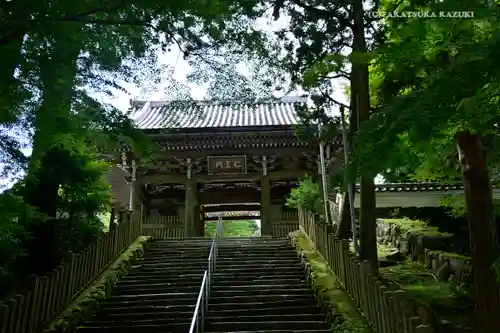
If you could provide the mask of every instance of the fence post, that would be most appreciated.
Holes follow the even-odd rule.
[[[339,264],[340,268],[339,272],[343,286],[344,285],[345,287],[346,283],[346,267],[347,263],[345,261],[346,255],[349,250],[349,241],[346,239],[342,239],[338,241],[340,241],[341,253],[339,253],[339,260],[340,258]]]
[[[0,303],[0,333],[6,333],[7,331],[8,320],[10,312],[10,308],[6,305],[2,303]]]

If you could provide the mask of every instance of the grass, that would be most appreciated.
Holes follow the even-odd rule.
[[[437,250],[431,250],[433,251],[428,251],[428,254],[431,255],[440,255],[446,258],[452,259],[456,259],[460,260],[469,261],[470,259],[470,257],[456,253],[441,251]]]
[[[399,226],[402,232],[406,234],[411,233],[432,236],[436,236],[436,235],[444,237],[448,237],[452,236],[452,234],[439,231],[438,227],[432,226],[428,226],[428,223],[424,221],[408,219],[409,218],[403,218],[401,219],[380,219],[384,223],[391,224]]]
[[[245,237],[256,236],[260,236],[260,230],[256,224],[253,220],[237,220],[233,221],[223,221],[223,232],[222,236],[230,237],[239,236]],[[207,237],[211,237],[215,234],[216,222],[205,222],[205,234]]]
[[[290,234],[295,243],[299,244],[301,251],[305,254],[307,262],[311,265],[313,276],[312,286],[317,292],[321,293],[324,305],[333,310],[334,320],[332,324],[332,332],[339,333],[368,333],[372,331],[367,323],[359,313],[356,306],[352,302],[348,295],[342,289],[337,279],[324,259],[316,249],[314,245],[305,234],[300,231],[297,231]]]
[[[471,327],[472,320],[472,298],[459,290],[454,288],[451,284],[445,282],[439,281],[433,274],[429,272],[423,264],[416,262],[408,261],[398,265],[387,267],[381,267],[379,271],[381,276],[390,281],[399,285],[401,289],[406,291],[414,300],[433,309],[439,317],[449,321],[455,325],[463,328],[467,328]]]
[[[395,248],[384,244],[378,244],[377,247],[377,252],[379,260],[382,260],[388,257],[389,256],[394,254],[398,252],[398,249]]]
[[[394,254],[398,252],[398,249],[395,248],[388,245],[382,244],[378,244],[377,247],[377,253],[379,260],[383,260],[389,256]],[[354,244],[351,240],[349,247],[350,245],[350,250],[353,254],[355,251]]]

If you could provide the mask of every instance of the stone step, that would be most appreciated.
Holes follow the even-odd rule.
[[[144,315],[148,314],[149,315],[156,313],[166,313],[189,312],[194,313],[194,310],[196,302],[188,304],[178,304],[170,305],[166,304],[154,305],[143,305],[120,307],[120,303],[106,304],[101,304],[99,308],[97,316],[122,315],[127,315],[131,314]]]
[[[217,259],[217,264],[225,264],[229,263],[233,264],[240,263],[244,264],[251,263],[258,263],[289,262],[294,263],[299,262],[299,258],[292,256],[282,257],[284,258],[276,257],[254,257],[256,258],[246,256],[238,257],[220,257],[220,255]]]
[[[299,288],[283,288],[279,289],[269,288],[246,288],[242,287],[241,289],[227,288],[222,287],[216,288],[212,288],[211,297],[217,297],[240,296],[246,296],[269,295],[298,295],[311,296],[311,290],[305,287]]]
[[[270,301],[272,300],[258,301],[239,303],[232,302],[232,300],[226,303],[215,303],[211,301],[209,305],[209,311],[234,310],[244,310],[266,308],[280,308],[300,306],[303,307],[316,307],[316,303],[314,299],[310,298],[311,299],[290,299],[278,300]]]
[[[328,329],[329,328],[325,321],[264,321],[254,322],[250,321],[244,322],[237,322],[224,321],[220,322],[210,322],[205,325],[207,331],[218,332],[226,332],[242,330],[251,330],[255,329],[268,331],[269,330],[290,330],[297,329],[320,330]]]
[[[166,277],[184,275],[192,275],[197,274],[202,276],[206,268],[202,267],[200,268],[193,268],[159,269],[151,269],[147,270],[135,269],[130,272],[127,276],[132,277],[139,277],[144,278],[151,277],[164,276]]]
[[[218,251],[220,252],[239,251],[247,252],[251,251],[255,251],[258,253],[267,252],[271,252],[271,250],[283,251],[285,250],[295,248],[289,243],[285,244],[272,244],[274,245],[266,244],[249,244],[239,245],[223,244],[219,244]]]
[[[263,260],[267,259],[268,260],[291,259],[297,259],[298,257],[296,254],[287,252],[286,253],[274,252],[259,255],[251,253],[219,253],[219,256],[217,258],[218,261],[233,260],[231,261],[240,260],[257,260],[261,259]]]
[[[117,284],[117,286],[128,286],[136,284],[154,284],[163,283],[182,286],[183,285],[200,285],[204,274],[183,274],[176,276],[153,276],[146,279],[144,277],[130,276],[128,275],[121,279]]]
[[[249,241],[242,241],[238,242],[232,241],[224,241],[222,238],[219,243],[219,247],[256,247],[263,248],[281,246],[292,246],[290,241],[286,240],[277,240]]]
[[[164,247],[173,246],[190,248],[199,247],[209,247],[212,243],[213,240],[211,239],[202,240],[198,241],[178,240],[173,239],[169,240],[165,239],[163,240],[155,240],[148,244],[148,248],[150,246],[166,246]]]
[[[189,305],[196,304],[197,298],[198,297],[195,293],[193,296],[178,297],[172,298],[151,299],[145,298],[141,298],[122,300],[114,299],[110,298],[101,302],[101,307],[110,307],[117,308],[115,307],[129,308],[139,306],[168,306]]]
[[[194,292],[198,292],[200,288],[200,284],[193,284],[180,286],[176,283],[154,283],[152,284],[137,284],[122,286],[116,286],[113,292],[113,295],[121,295],[140,294],[151,293],[174,292],[180,292],[185,293]]]
[[[246,330],[230,331],[224,333],[331,333],[331,329],[326,329],[302,330],[297,330],[254,330],[250,331]],[[205,331],[205,333],[220,333],[218,332],[209,332]]]
[[[186,263],[193,264],[205,264],[209,261],[207,257],[199,258],[189,258],[187,261],[185,257],[177,256],[179,257],[165,256],[155,256],[151,257],[145,257],[136,259],[134,262],[136,265],[141,264],[154,264],[159,263],[171,265],[182,265]]]
[[[148,248],[147,256],[162,255],[172,254],[179,255],[200,256],[207,256],[210,252],[210,248],[194,248],[190,249],[184,248],[170,248],[166,246],[160,246],[158,247],[154,247]]]
[[[169,323],[171,324],[158,325],[154,324],[150,325],[127,325],[105,326],[87,326],[76,329],[78,333],[123,333],[127,332],[138,333],[185,333],[189,331],[190,324],[185,323]]]
[[[255,286],[265,285],[270,286],[284,285],[295,284],[307,284],[303,273],[299,275],[294,277],[285,276],[281,277],[282,276],[260,277],[262,276],[254,277],[249,277],[244,280],[231,279],[230,285],[223,277],[218,276],[214,276],[212,284],[213,288],[221,286],[237,287],[250,285]]]
[[[98,312],[93,316],[92,315],[91,321],[109,321],[132,320],[141,320],[145,318],[175,318],[186,319],[191,320],[193,316],[194,310],[194,306],[192,306],[193,311],[176,311],[173,309],[170,311],[165,311],[137,313],[136,312],[126,313],[120,313]]]
[[[235,285],[228,285],[218,284],[212,283],[212,292],[219,291],[223,291],[227,290],[229,292],[237,292],[250,290],[255,291],[262,290],[266,290],[267,293],[270,290],[283,290],[304,289],[310,291],[308,284],[305,281],[289,283],[285,284],[276,284],[274,285],[267,283],[247,282],[247,284]]]
[[[284,278],[284,277],[293,278],[304,278],[304,274],[302,270],[296,269],[292,271],[274,271],[270,270],[260,271],[243,271],[235,272],[217,271],[214,275],[214,280],[220,279],[227,281],[232,281],[236,279],[250,279],[255,280],[259,278],[261,279]]]
[[[314,314],[323,312],[319,307],[315,305],[307,306],[300,305],[284,306],[274,307],[264,304],[260,307],[256,307],[248,308],[243,307],[228,309],[217,309],[215,312],[210,304],[209,309],[207,316],[214,317],[223,317],[228,316],[228,317],[251,316],[278,315],[283,314]]]
[[[292,257],[297,258],[297,255],[294,253],[290,253],[290,250],[281,250],[277,249],[273,251],[262,251],[258,253],[251,251],[244,251],[235,249],[231,251],[219,251],[219,258],[225,259],[226,258],[239,258],[243,257],[258,258],[266,257],[277,258],[275,257],[281,258]]]
[[[324,322],[324,314],[320,312],[303,314],[296,313],[294,314],[285,314],[285,311],[280,314],[250,315],[237,315],[239,316],[231,315],[233,316],[216,314],[212,315],[209,314],[206,318],[206,324],[208,325],[212,323],[223,322],[287,322],[292,321],[296,322],[309,321],[307,322],[315,321]]]
[[[170,292],[156,293],[132,294],[126,294],[114,295],[107,298],[106,301],[111,302],[124,302],[144,300],[144,301],[155,300],[166,300],[171,301],[179,299],[193,298],[197,297],[198,293],[197,291],[188,293],[176,292],[168,291]]]
[[[218,260],[216,264],[217,268],[234,267],[240,266],[245,267],[256,267],[279,266],[277,267],[286,266],[292,266],[303,265],[296,259],[272,260],[267,260],[257,260],[256,261],[250,260],[246,261],[232,260],[226,260],[224,261]]]
[[[148,317],[143,314],[141,318],[134,317],[120,318],[109,318],[108,320],[102,319],[97,319],[90,320],[85,323],[85,326],[100,326],[100,327],[104,326],[108,327],[117,326],[125,326],[148,325],[158,325],[181,324],[190,325],[192,319],[193,313],[191,313],[191,316],[179,317],[173,316],[169,314],[162,317],[156,316]]]
[[[290,300],[300,302],[315,302],[311,292],[310,294],[306,295],[283,294],[275,295],[250,295],[252,296],[244,295],[218,296],[212,295],[210,299],[210,305],[230,303],[236,304],[259,303],[286,301]]]
[[[226,292],[230,293],[233,292],[239,294],[248,292],[255,293],[264,293],[277,292],[281,293],[287,290],[301,290],[310,291],[308,284],[304,281],[296,281],[285,284],[273,284],[249,281],[245,281],[246,283],[238,285],[228,285],[214,282],[213,280],[212,289],[213,293]],[[200,289],[200,284],[193,283],[180,285],[178,283],[172,282],[170,283],[155,283],[145,284],[117,285],[113,292],[113,296],[118,295],[132,295],[137,294],[160,293],[170,292],[175,293],[183,293],[198,292]]]
[[[179,265],[157,264],[141,264],[132,266],[133,272],[138,272],[161,271],[169,272],[172,271],[183,271],[200,270],[204,271],[208,266],[208,262],[202,264],[192,265],[187,262],[183,265]]]
[[[296,260],[293,262],[274,262],[268,263],[264,262],[260,263],[254,263],[250,262],[246,263],[239,263],[235,262],[229,263],[217,263],[216,268],[217,271],[221,271],[225,272],[229,270],[237,270],[246,269],[250,270],[275,269],[299,269],[303,270],[303,265]]]
[[[243,265],[235,266],[229,266],[223,267],[217,266],[215,274],[237,274],[243,272],[272,272],[274,276],[274,274],[287,274],[287,272],[296,272],[294,271],[303,272],[305,267],[299,263],[296,263],[291,265],[275,266],[268,265],[256,266],[252,266],[248,267]]]

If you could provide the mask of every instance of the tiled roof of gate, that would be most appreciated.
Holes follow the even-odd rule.
[[[182,102],[153,102],[139,101],[133,102],[130,117],[139,129],[168,129],[207,128],[265,126],[294,125],[299,123],[299,118],[296,111],[296,106],[305,103],[304,99],[296,98],[253,103],[232,103],[212,101]]]
[[[462,190],[464,187],[462,183],[446,184],[437,183],[431,182],[425,183],[397,183],[377,184],[375,188],[375,192],[391,192],[389,193],[398,192],[430,192],[443,191],[458,190]],[[329,196],[336,194],[339,189],[337,188],[332,188],[329,192]],[[356,192],[360,193],[360,187],[358,183],[356,186]]]

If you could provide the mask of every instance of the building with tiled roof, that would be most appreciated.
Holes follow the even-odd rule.
[[[138,128],[146,130],[169,129],[192,129],[215,128],[235,128],[281,126],[287,126],[299,124],[300,120],[296,111],[296,105],[305,103],[305,99],[298,98],[283,100],[275,100],[256,103],[231,103],[215,101],[189,101],[185,102],[149,101],[133,101],[130,116]]]

